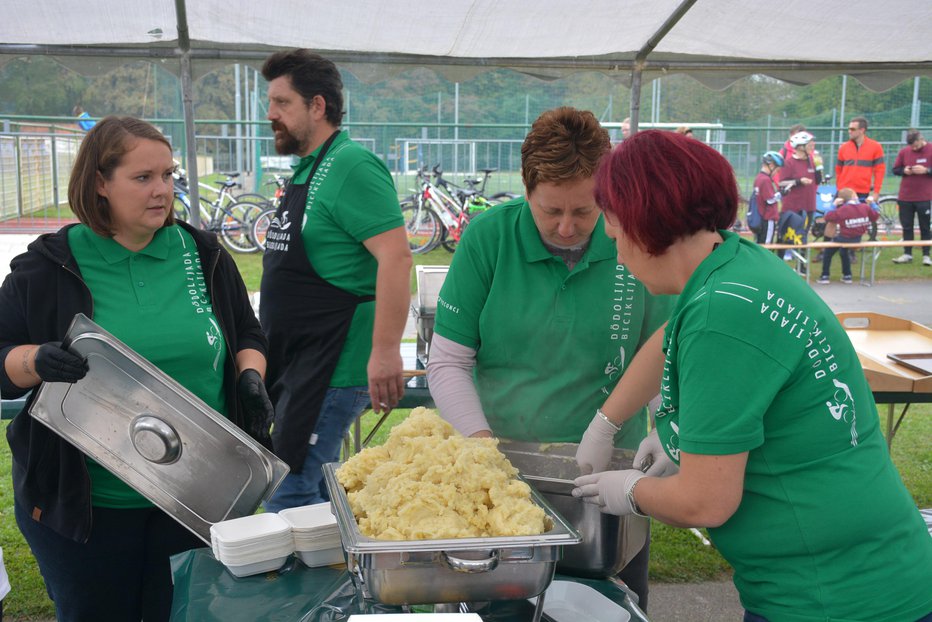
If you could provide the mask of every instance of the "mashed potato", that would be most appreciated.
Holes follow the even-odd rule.
[[[343,485],[362,534],[376,539],[403,540],[536,535],[546,532],[548,520],[543,510],[532,501],[528,485],[515,478],[517,471],[497,448],[498,440],[466,438],[428,408],[416,408],[402,424],[393,428],[385,445],[368,448],[348,460],[336,473],[338,481]]]

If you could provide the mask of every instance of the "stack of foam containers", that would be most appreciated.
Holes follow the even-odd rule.
[[[279,515],[290,527],[293,538],[294,553],[307,567],[314,567],[342,563],[344,559],[340,535],[336,520],[329,502],[304,506],[279,511]]]
[[[295,548],[290,524],[277,514],[267,513],[248,516],[215,523],[210,528],[212,550],[216,559],[225,565],[232,574],[238,577],[242,577],[276,570],[282,567]]]

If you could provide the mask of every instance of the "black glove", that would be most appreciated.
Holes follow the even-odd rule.
[[[34,363],[35,372],[43,382],[60,382],[73,383],[83,378],[89,369],[85,360],[62,348],[61,342],[49,342],[40,346],[35,354]]]
[[[244,370],[240,373],[237,384],[237,392],[244,409],[246,430],[252,437],[264,447],[271,450],[272,446],[270,431],[274,416],[274,410],[259,372],[252,368]]]

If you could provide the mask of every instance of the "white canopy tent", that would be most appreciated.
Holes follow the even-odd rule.
[[[377,81],[414,66],[428,66],[452,79],[463,80],[485,70],[505,67],[548,80],[573,72],[598,70],[632,87],[631,124],[636,131],[642,81],[670,73],[685,73],[713,88],[724,88],[744,75],[763,74],[795,84],[808,84],[832,75],[849,74],[871,90],[885,90],[910,77],[932,75],[932,3],[909,0],[778,0],[515,0],[262,0],[5,0],[0,29],[0,66],[15,57],[42,54],[84,73],[104,72],[129,59],[150,59],[181,75],[188,150],[194,152],[192,78],[233,62],[259,62],[273,50],[291,47],[309,47],[339,63],[362,80]],[[196,158],[189,152],[189,174],[196,180]]]

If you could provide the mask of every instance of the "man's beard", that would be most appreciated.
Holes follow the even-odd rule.
[[[301,149],[301,144],[298,138],[289,132],[284,125],[277,123],[272,123],[272,129],[275,133],[274,140],[275,150],[281,155],[294,155],[300,153]]]

